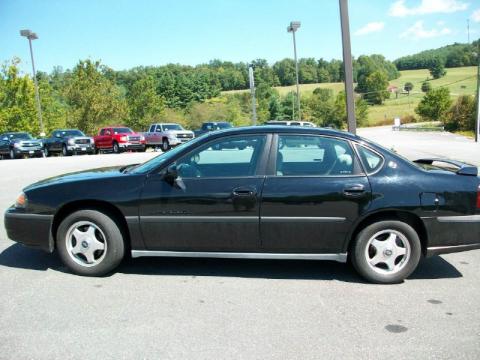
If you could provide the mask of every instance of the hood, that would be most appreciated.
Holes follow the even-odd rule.
[[[27,144],[31,146],[42,146],[43,143],[42,140],[34,139],[14,139],[10,142],[15,143],[17,143],[21,145],[27,145]]]
[[[68,136],[64,138],[67,139],[76,139],[74,140],[81,139],[88,139],[88,140],[92,139],[92,137],[86,136]]]
[[[110,178],[114,177],[125,176],[126,174],[122,171],[126,166],[116,166],[114,167],[108,167],[93,169],[70,173],[65,174],[49,178],[42,180],[30,185],[24,189],[26,191],[45,186],[49,186],[54,185],[71,182],[93,179]]]
[[[168,130],[164,132],[167,134],[175,135],[182,134],[193,134],[193,131],[187,130]]]

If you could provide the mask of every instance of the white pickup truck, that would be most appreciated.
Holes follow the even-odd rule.
[[[148,132],[143,133],[145,140],[146,146],[155,148],[160,147],[164,151],[168,151],[170,148],[186,142],[194,138],[194,134],[193,131],[185,130],[181,125],[174,123],[156,123],[150,125]]]

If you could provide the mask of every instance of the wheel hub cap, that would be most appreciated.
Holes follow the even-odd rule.
[[[367,263],[375,272],[382,274],[393,274],[402,270],[409,261],[411,253],[410,244],[406,236],[397,230],[390,229],[388,230],[383,230],[373,235],[368,242],[365,251],[365,255]]]
[[[67,232],[67,235],[65,240],[68,254],[75,262],[83,266],[88,267],[98,265],[105,257],[107,249],[107,245],[106,238],[102,230],[95,224],[89,221],[79,221],[71,226]]]

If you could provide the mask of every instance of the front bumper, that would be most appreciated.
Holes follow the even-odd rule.
[[[174,146],[176,146],[187,142],[193,139],[191,138],[168,138],[169,144],[169,145]]]
[[[31,148],[17,147],[19,148],[14,148],[14,151],[16,155],[20,156],[25,155],[32,156],[36,156],[43,155],[43,150],[41,147]]]
[[[123,149],[130,150],[144,150],[146,146],[144,143],[136,143],[126,142],[124,143],[119,143],[119,147]]]
[[[48,252],[52,252],[54,248],[53,238],[51,234],[51,227],[53,220],[53,215],[29,214],[23,212],[11,206],[5,213],[4,218],[4,222],[8,238],[14,241],[30,247],[37,248]]]
[[[76,144],[72,145],[68,145],[67,147],[67,150],[71,152],[82,153],[93,153],[95,150],[95,148],[93,144]]]

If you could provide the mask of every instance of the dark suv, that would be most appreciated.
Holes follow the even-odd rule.
[[[95,154],[95,146],[93,138],[86,136],[82,131],[75,129],[60,129],[58,130],[54,130],[51,137],[44,140],[44,152],[47,157],[55,153],[59,153],[64,156],[75,154]]]
[[[42,141],[34,138],[28,133],[24,132],[8,132],[0,135],[0,159],[7,158],[14,159],[27,156],[30,157],[39,157],[43,156],[42,147]]]

